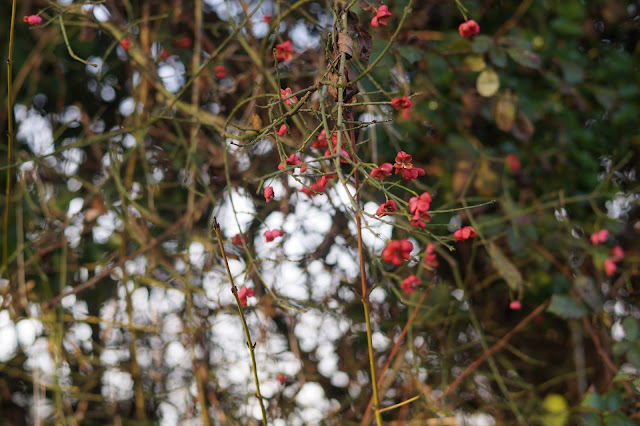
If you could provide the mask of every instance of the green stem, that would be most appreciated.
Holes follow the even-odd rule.
[[[11,19],[9,41],[9,49],[7,63],[7,103],[8,125],[7,160],[7,165],[11,164],[13,136],[14,138],[12,107],[13,100],[12,87],[12,64],[16,7],[16,0],[13,0],[12,5]],[[6,175],[5,204],[3,220],[3,247],[2,270],[8,274],[8,231],[11,185],[11,168],[6,168]]]
[[[253,371],[256,389],[256,396],[260,405],[263,425],[267,426],[267,416],[260,390],[259,380],[257,370],[257,365],[255,355],[255,346],[252,342],[249,329],[243,312],[241,303],[238,295],[238,291],[233,279],[228,262],[223,244],[223,239],[220,230],[220,226],[214,216],[213,223],[213,228],[217,237],[218,243],[225,265],[228,276],[231,286],[231,290],[236,300],[236,304],[241,318],[252,362]]]
[[[86,65],[89,65],[94,67],[98,67],[98,65],[94,63],[90,63],[87,61],[77,56],[73,51],[70,45],[66,32],[62,16],[62,14],[58,16],[61,30],[68,52],[72,58]]]

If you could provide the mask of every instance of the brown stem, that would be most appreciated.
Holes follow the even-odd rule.
[[[65,297],[79,293],[93,286],[103,278],[111,274],[117,268],[124,268],[126,262],[135,258],[143,254],[152,249],[166,239],[173,235],[182,225],[186,221],[190,218],[190,214],[186,214],[181,217],[175,223],[159,236],[150,240],[146,245],[122,259],[118,262],[104,269],[91,279],[62,294],[47,301],[42,304],[42,309],[45,311],[58,304]],[[199,208],[203,208],[210,200],[204,199],[199,203]]]
[[[446,389],[434,402],[437,404],[444,398],[460,385],[463,380],[489,357],[503,346],[516,332],[522,328],[545,309],[548,303],[549,302],[545,302],[540,305],[528,315],[510,331],[506,334],[480,357],[465,369]]]

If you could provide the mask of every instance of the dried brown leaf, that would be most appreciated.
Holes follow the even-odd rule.
[[[345,52],[347,60],[351,59],[353,55],[353,39],[346,34],[340,33],[338,35],[338,50],[340,54]]]
[[[359,6],[363,11],[367,11],[372,10],[372,8],[370,4],[367,1],[363,0],[359,0],[358,2]]]
[[[355,97],[359,91],[357,84],[353,84],[345,88],[344,100],[345,104],[351,101],[355,101]],[[347,81],[352,81],[356,78],[355,74],[351,68],[347,68]]]
[[[368,62],[370,54],[372,50],[372,36],[367,30],[360,26],[359,22],[359,18],[357,14],[349,10],[348,15],[348,31],[356,33],[358,42],[360,49],[360,59],[364,62]]]

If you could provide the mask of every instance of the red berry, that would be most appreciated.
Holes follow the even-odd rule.
[[[122,41],[121,39],[120,46],[126,51],[128,51],[130,49],[131,45],[131,41],[127,39],[123,39]]]
[[[214,67],[214,73],[216,77],[216,78],[221,79],[227,76],[227,72],[226,68],[222,65],[218,65]]]

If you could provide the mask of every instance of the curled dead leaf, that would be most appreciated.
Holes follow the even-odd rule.
[[[338,35],[338,49],[339,53],[345,53],[347,60],[351,59],[353,55],[353,39],[346,34],[340,33]]]

